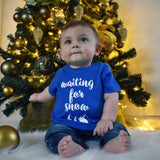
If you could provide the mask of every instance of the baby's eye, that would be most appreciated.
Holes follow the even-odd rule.
[[[65,44],[71,44],[71,40],[67,40],[66,39]]]
[[[88,39],[84,37],[82,37],[82,39],[81,37],[79,41],[82,42],[86,42]]]

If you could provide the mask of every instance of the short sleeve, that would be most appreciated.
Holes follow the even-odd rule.
[[[49,86],[49,92],[52,96],[56,97],[57,88],[58,78],[58,76],[59,78],[58,73],[56,73],[55,77],[54,77]]]
[[[104,89],[104,93],[121,92],[119,91],[121,90],[119,85],[116,80],[113,74],[109,65],[107,64],[105,64],[102,71],[102,84]]]

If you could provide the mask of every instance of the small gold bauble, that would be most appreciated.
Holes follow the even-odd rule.
[[[18,146],[20,141],[20,137],[18,131],[14,128],[13,127],[8,125],[3,125],[5,126],[0,126],[0,149],[3,148],[10,147],[14,148]]]
[[[13,95],[13,88],[8,86],[6,87],[4,87],[3,90],[3,94],[8,97]]]
[[[121,41],[117,42],[117,48],[123,48],[125,44],[125,41]]]
[[[116,12],[117,11],[119,7],[118,3],[114,2],[111,2],[110,5],[110,10],[114,12]]]
[[[17,68],[15,64],[12,60],[6,60],[6,61],[2,63],[1,68],[1,72],[5,75],[10,75],[8,76],[16,74]]]
[[[42,19],[45,20],[49,18],[50,16],[51,18],[51,12],[48,7],[49,6],[41,6],[39,10],[39,14]]]
[[[14,54],[14,50],[10,49],[9,50],[8,48],[7,53],[12,54]]]
[[[17,22],[21,22],[21,20],[18,12],[17,12],[13,15],[13,19]]]
[[[15,42],[15,47],[16,45],[17,49],[23,49],[21,48],[25,47],[26,44],[24,39],[18,38]]]

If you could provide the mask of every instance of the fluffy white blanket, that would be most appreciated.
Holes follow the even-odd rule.
[[[91,160],[143,160],[160,160],[160,131],[143,131],[132,129],[129,130],[129,131],[131,135],[132,145],[132,147],[130,151],[125,153],[117,154],[106,153],[100,150],[95,142],[88,142],[91,147],[91,148],[81,155],[73,158],[68,158],[66,159],[75,160],[84,160],[82,159]],[[19,133],[21,138],[19,146],[15,149],[11,149],[11,150],[7,148],[3,149],[0,150],[0,160],[62,160],[63,158],[50,152],[47,148],[45,144],[44,139],[45,131],[37,131],[35,132]]]

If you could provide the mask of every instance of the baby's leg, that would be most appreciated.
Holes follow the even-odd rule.
[[[58,147],[58,151],[59,155],[60,155],[65,158],[76,156],[83,153],[85,150],[82,146],[77,143],[73,141],[71,136],[66,136],[59,142]]]
[[[102,150],[113,153],[119,153],[127,151],[131,150],[130,149],[130,138],[127,132],[123,130],[121,130],[118,137],[116,137],[107,142],[102,149]]]

